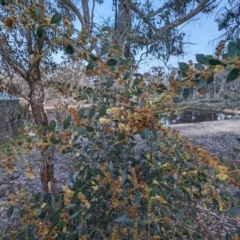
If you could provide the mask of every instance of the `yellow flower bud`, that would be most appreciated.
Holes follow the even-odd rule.
[[[100,118],[99,121],[100,125],[105,125],[111,122],[111,119],[104,118]]]

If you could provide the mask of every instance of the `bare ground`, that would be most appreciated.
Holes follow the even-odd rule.
[[[218,134],[235,134],[233,135],[239,134],[240,137],[240,119],[231,119],[231,120],[211,121],[207,122],[193,123],[179,124],[175,124],[171,125],[171,129],[172,128],[179,130],[182,135],[187,137],[192,136],[190,137],[195,136],[204,135],[206,136]]]

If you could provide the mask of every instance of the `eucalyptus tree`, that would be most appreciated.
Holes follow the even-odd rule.
[[[2,0],[0,10],[0,18],[2,25],[0,29],[0,61],[1,69],[16,75],[28,84],[30,90],[29,99],[34,119],[37,124],[43,126],[46,130],[48,127],[48,119],[43,107],[44,97],[44,86],[40,68],[45,68],[45,74],[49,71],[54,69],[55,65],[53,54],[63,50],[67,53],[74,56],[74,52],[84,54],[86,43],[90,43],[90,51],[94,49],[97,54],[99,53],[99,44],[101,45],[104,40],[101,36],[101,30],[99,35],[100,42],[92,41],[91,37],[96,35],[99,30],[95,22],[96,4],[102,4],[104,0],[83,0],[79,1],[63,0],[54,1],[44,0],[33,1],[29,0],[18,1],[16,0],[8,1]],[[171,54],[182,54],[184,33],[175,29],[179,26],[188,21],[201,12],[207,13],[213,10],[218,1],[202,0],[187,0],[183,1],[177,0],[155,2],[157,7],[154,7],[153,2],[149,1],[113,0],[112,5],[114,9],[113,14],[113,24],[109,24],[108,29],[109,33],[108,40],[112,44],[121,46],[126,57],[134,57],[138,50],[143,50],[154,55],[159,58],[165,58]],[[53,187],[53,158],[51,155],[50,160],[44,161],[42,168],[41,179],[45,190],[51,191]]]
[[[223,31],[225,31],[224,32],[221,37],[227,40],[236,40],[240,35],[240,2],[237,0],[230,0],[226,1],[224,6],[221,7],[219,11],[218,11],[215,19],[218,24],[218,30]]]
[[[27,98],[31,106],[32,114],[36,124],[42,126],[44,130],[48,129],[48,119],[43,107],[44,97],[44,89],[42,76],[41,72],[44,67],[44,72],[54,68],[54,63],[52,59],[52,54],[58,51],[60,49],[52,44],[52,40],[56,32],[50,29],[47,30],[43,27],[50,22],[55,25],[58,21],[59,15],[55,14],[57,6],[55,2],[44,0],[34,1],[23,0],[25,1],[1,1],[0,12],[0,19],[2,25],[0,29],[0,64],[2,73],[9,73],[10,76],[14,76],[19,78],[19,81],[11,81],[12,86],[8,87],[13,90],[21,80],[23,84],[27,84],[29,89],[29,95]],[[53,154],[44,154],[41,172],[41,179],[44,189],[51,191],[53,190]],[[48,15],[53,16],[52,19],[48,19]],[[42,23],[41,28],[37,22],[37,21]],[[21,95],[21,93],[16,92],[16,94]]]
[[[221,1],[215,0],[188,0],[152,1],[146,0],[142,1],[134,0],[112,0],[112,12],[109,5],[109,11],[112,15],[111,20],[108,24],[109,29],[112,31],[112,43],[118,45],[122,46],[125,56],[134,58],[139,51],[144,52],[143,56],[150,54],[159,59],[166,61],[169,59],[170,55],[180,55],[184,53],[185,37],[184,28],[182,31],[179,27],[191,20],[199,13],[207,14],[213,12]],[[84,28],[88,30],[91,34],[95,29],[96,24],[94,20],[95,14],[96,3],[103,4],[108,4],[102,0],[97,0],[89,1],[83,0],[79,1],[67,0],[59,0],[63,7],[69,10],[73,14],[74,14],[80,23],[80,32]]]

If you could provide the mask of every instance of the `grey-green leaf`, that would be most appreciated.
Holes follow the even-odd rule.
[[[240,51],[240,39],[237,39],[237,50]]]
[[[54,227],[55,227],[59,224],[60,220],[60,213],[58,213],[54,218],[51,225],[49,229],[49,232],[52,232],[50,231],[54,229]]]
[[[189,65],[188,64],[183,62],[179,62],[178,64],[181,71],[185,72],[189,69]]]
[[[114,83],[114,81],[112,77],[109,77],[107,82],[106,85],[107,88],[113,87],[112,86]]]
[[[204,66],[203,65],[199,63],[195,63],[194,66],[197,70],[204,70]]]
[[[74,214],[70,215],[69,219],[73,219],[77,217],[80,213],[80,211],[75,212]]]
[[[99,113],[100,118],[101,117],[105,115],[106,113],[107,108],[106,105],[104,105],[100,108]]]
[[[196,89],[198,90],[199,89],[207,85],[207,83],[206,79],[200,79],[199,83]]]
[[[65,129],[69,127],[70,125],[70,117],[66,117],[63,122],[63,128]]]
[[[101,56],[106,54],[109,53],[110,47],[110,43],[104,43],[104,44],[101,50],[100,54]]]
[[[231,216],[235,216],[240,215],[240,208],[236,207],[232,207],[228,209],[228,212]]]
[[[89,113],[89,120],[91,120],[91,119],[95,114],[95,108],[92,108]]]
[[[200,63],[205,65],[209,65],[207,57],[203,54],[196,54],[196,60]]]
[[[183,97],[186,98],[189,96],[189,88],[184,88],[183,93]]]
[[[234,42],[229,42],[228,47],[228,54],[231,59],[232,59],[236,56],[237,48],[237,44]]]

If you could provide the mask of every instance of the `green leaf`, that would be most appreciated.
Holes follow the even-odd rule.
[[[76,128],[77,132],[81,134],[81,135],[85,135],[88,134],[87,130],[83,128],[77,128],[77,130]]]
[[[98,59],[99,58],[92,54],[89,55],[90,57],[93,61],[97,61]]]
[[[65,118],[63,122],[63,128],[65,129],[69,127],[70,125],[70,117],[69,116]]]
[[[128,72],[126,72],[123,77],[124,80],[128,79],[130,77],[130,73]]]
[[[85,109],[86,108],[83,108],[79,110],[78,113],[79,117],[82,118],[84,117]]]
[[[237,44],[234,42],[229,42],[228,47],[228,54],[231,59],[232,59],[236,56],[237,48]]]
[[[231,216],[235,216],[240,215],[240,208],[236,207],[232,207],[228,209],[228,212]]]
[[[100,118],[101,117],[105,115],[106,113],[107,108],[106,105],[104,105],[100,108],[99,113]]]
[[[114,81],[112,77],[109,77],[107,82],[106,85],[107,88],[113,87],[112,86],[114,83]]]
[[[135,78],[135,79],[132,86],[134,87],[135,86],[139,84],[140,83],[140,79],[139,78]]]
[[[211,77],[207,79],[207,84],[209,84],[214,81],[214,75],[211,76]]]
[[[8,208],[7,212],[7,216],[9,219],[12,215],[14,210],[14,206],[12,206]]]
[[[49,233],[59,224],[61,217],[60,218],[60,213],[58,213],[54,218],[51,225],[49,229]]]
[[[56,127],[56,121],[55,120],[51,120],[49,125],[50,131],[53,131],[51,132],[55,131]]]
[[[91,120],[91,119],[95,114],[95,107],[94,107],[90,110],[89,115],[89,120]]]
[[[101,56],[106,54],[109,53],[110,47],[110,43],[104,43],[104,44],[101,50],[100,54]]]
[[[95,65],[93,60],[90,60],[86,68],[88,70],[93,70]]]
[[[196,89],[198,90],[198,89],[202,88],[207,85],[207,83],[206,79],[200,79],[199,83]]]
[[[189,65],[186,63],[182,62],[178,62],[179,68],[181,71],[186,72],[187,72],[188,68],[189,70]]]
[[[118,62],[116,59],[110,59],[107,61],[107,65],[110,66],[116,66]]]
[[[94,130],[94,128],[90,126],[88,126],[86,125],[85,127],[88,132],[93,132]]]
[[[184,88],[183,93],[183,97],[186,98],[189,96],[189,88]]]
[[[176,103],[180,103],[181,101],[179,97],[175,96],[173,98],[173,102]]]
[[[50,23],[52,24],[56,24],[60,22],[62,19],[62,15],[59,13],[55,13],[52,18]]]
[[[72,55],[74,52],[74,47],[73,49],[72,45],[68,45],[66,48],[66,53],[70,55]]]
[[[157,132],[155,126],[153,122],[151,122],[151,126],[152,132],[156,140],[158,137]]]
[[[197,62],[198,62],[205,65],[209,65],[207,57],[203,54],[196,54],[196,58]]]
[[[42,38],[43,34],[43,30],[41,26],[39,28],[38,26],[37,33],[38,38]]]
[[[220,61],[216,59],[208,59],[208,61],[211,66],[222,65],[224,64]]]
[[[152,197],[156,196],[158,192],[158,188],[156,187],[152,188],[152,189],[150,193],[150,197]]]
[[[50,141],[54,144],[59,144],[60,143],[59,139],[57,139],[53,137],[49,139],[51,140]]]
[[[231,70],[227,77],[227,82],[232,81],[238,78],[239,76],[239,74],[240,70],[235,68]]]
[[[2,6],[5,6],[6,5],[5,0],[2,0],[1,2]]]
[[[197,211],[195,206],[194,205],[191,209],[192,217],[195,218],[197,217]]]
[[[204,70],[204,66],[203,65],[199,63],[195,63],[194,66],[197,70]]]

